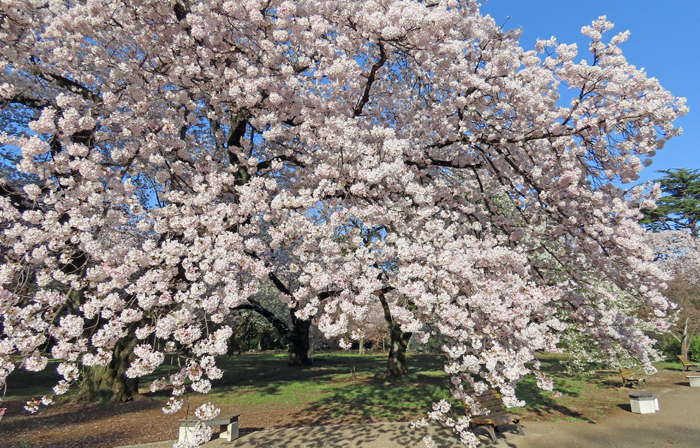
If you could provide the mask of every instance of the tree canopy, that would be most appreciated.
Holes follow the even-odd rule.
[[[152,385],[153,390],[172,384],[174,396],[164,411],[178,411],[184,391],[206,392],[223,373],[215,365],[232,332],[224,318],[256,293],[262,280],[270,280],[297,319],[313,322],[328,337],[351,339],[379,296],[403,333],[437,331],[443,340],[455,396],[470,400],[465,389],[499,388],[507,405],[516,405],[515,387],[524,374],[537,373],[541,388],[552,384],[539,373],[535,352],[556,349],[561,335],[575,331],[611,356],[622,350],[650,369],[651,343],[641,328],[666,328],[669,304],[661,293],[665,276],[655,265],[638,220],[638,206],[654,199],[637,187],[629,195],[611,182],[631,182],[653,154],[679,132],[672,122],[687,111],[686,105],[625,59],[620,48],[628,33],[603,38],[614,26],[602,17],[581,30],[590,39],[589,58],[576,62],[578,48],[551,40],[538,40],[534,51],[521,48],[518,31],[506,31],[480,12],[476,0],[404,1],[393,0],[201,1],[122,0],[40,1],[9,0],[0,4],[0,117],[4,130],[0,137],[12,171],[0,191],[0,313],[3,317],[0,344],[0,385],[17,364],[31,371],[45,368],[48,355],[60,360],[58,395],[79,377],[79,366],[108,365],[120,339],[138,338],[128,375],[135,378],[153,372],[170,352],[187,359],[180,372]],[[465,417],[451,420],[447,403],[439,403],[430,417],[443,419],[462,433],[465,443],[476,444]],[[197,417],[207,419],[219,411],[210,403],[196,410]],[[561,101],[561,91],[576,92],[570,102]],[[351,222],[375,234],[369,241]],[[209,437],[203,426],[192,445]]]

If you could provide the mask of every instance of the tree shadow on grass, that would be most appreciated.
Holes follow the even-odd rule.
[[[555,413],[574,418],[587,422],[593,423],[590,419],[584,418],[582,414],[573,410],[551,398],[550,393],[539,389],[534,381],[525,381],[518,384],[516,391],[516,397],[527,402],[527,411],[539,417],[543,417],[550,416]],[[554,392],[560,392],[564,395],[578,397],[579,393],[571,391],[562,387],[555,387]]]
[[[414,356],[409,359],[410,373],[404,377],[397,379],[384,379],[380,376],[359,378],[354,384],[348,384],[335,388],[322,398],[295,415],[294,420],[303,426],[385,421],[405,421],[422,418],[432,407],[432,403],[445,399],[452,403],[454,412],[465,414],[460,403],[449,396],[449,377],[443,374],[439,375],[435,372],[442,368],[443,361],[437,357],[427,355],[421,358]],[[528,411],[541,417],[560,415],[580,421],[592,422],[581,414],[556,401],[550,397],[550,393],[540,390],[534,381],[520,382],[517,388],[517,396],[528,403]],[[566,380],[563,386],[553,389],[569,397],[579,397],[581,391],[575,383],[579,378],[573,375],[564,375],[556,374],[571,379],[572,386]],[[565,368],[558,359],[543,362],[546,373],[563,372]],[[338,365],[348,365],[348,359],[339,361]],[[381,359],[381,371],[383,371],[383,359]],[[373,361],[375,370],[378,365]]]
[[[226,374],[220,379],[212,382],[213,389],[226,389],[245,386],[252,387],[261,394],[277,394],[283,385],[293,382],[323,383],[338,382],[353,382],[352,377],[360,378],[383,373],[386,366],[386,356],[382,354],[360,356],[329,354],[317,355],[312,366],[306,367],[288,367],[286,357],[263,354],[248,354],[217,359],[219,366]],[[419,382],[444,382],[444,376],[435,379],[421,372],[440,370],[443,366],[442,360],[433,355],[417,355],[413,354],[408,357],[409,371],[415,375],[421,375]]]
[[[215,383],[215,387],[224,386],[235,386],[256,383],[264,383],[298,381],[311,381],[326,380],[334,376],[350,372],[353,367],[357,371],[375,371],[381,368],[381,360],[371,356],[359,357],[352,359],[345,359],[335,356],[316,357],[313,364],[308,367],[288,367],[286,358],[281,357],[273,358],[263,355],[243,355],[238,357],[224,358],[219,358],[218,363],[227,374]]]
[[[71,388],[66,395],[54,398],[55,402],[48,408],[40,407],[40,412],[36,414],[28,414],[23,408],[27,401],[32,398],[39,399],[44,395],[51,394],[51,390],[61,378],[55,369],[57,363],[51,362],[46,369],[38,372],[32,372],[21,369],[16,370],[9,375],[7,381],[9,394],[3,398],[2,407],[8,408],[0,426],[0,434],[17,434],[31,431],[40,428],[54,428],[76,423],[85,423],[109,417],[110,418],[134,412],[145,411],[162,407],[164,401],[151,399],[145,394],[142,400],[119,404],[107,402],[75,403],[77,388]]]
[[[22,369],[16,369],[8,376],[6,381],[8,393],[3,400],[15,399],[22,400],[27,400],[33,397],[40,398],[44,395],[51,394],[51,390],[58,382],[62,377],[56,372],[57,362],[50,362],[44,370],[36,372],[29,371]]]
[[[415,373],[402,380],[387,381],[379,377],[366,377],[333,389],[324,397],[294,415],[294,420],[303,426],[389,421],[408,421],[424,417],[426,412],[430,410],[432,403],[449,397],[449,390],[445,385],[446,379],[426,376]]]
[[[298,382],[318,384],[332,381],[334,377],[344,374],[350,374],[351,370],[347,361],[331,357],[318,359],[311,367],[292,367],[288,366],[286,357],[263,354],[247,354],[236,356],[217,358],[217,364],[224,372],[224,377],[212,381],[212,394],[234,394],[243,395],[254,393],[261,395],[274,395],[279,394],[281,389],[290,383]],[[165,366],[147,378],[145,384],[149,384],[152,379],[163,377],[180,369],[178,368],[170,372],[170,366]],[[171,396],[171,387],[156,393],[148,393],[147,396]],[[359,370],[365,370],[370,369],[375,360],[367,359],[360,366]]]
[[[598,381],[599,386],[605,388],[611,389],[622,388],[623,386],[621,376],[619,380],[616,380],[615,377],[610,377],[610,378],[603,380]],[[624,387],[627,388],[626,384]],[[631,389],[631,385],[629,388]]]

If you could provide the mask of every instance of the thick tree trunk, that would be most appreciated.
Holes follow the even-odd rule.
[[[83,401],[97,401],[103,396],[110,396],[109,401],[117,403],[122,403],[143,398],[138,391],[139,378],[127,378],[125,374],[131,363],[135,358],[133,351],[137,341],[132,334],[117,342],[113,354],[113,358],[109,365],[87,368],[80,385],[78,400]]]
[[[387,367],[384,376],[387,377],[400,377],[407,373],[406,358],[406,350],[412,333],[406,333],[401,331],[398,325],[392,323],[390,326],[391,339]]]
[[[133,350],[137,342],[133,330],[142,322],[131,324],[126,337],[120,339],[114,347],[112,360],[109,365],[86,368],[80,385],[77,400],[82,401],[92,401],[101,400],[103,396],[110,396],[110,402],[122,403],[143,398],[138,392],[139,378],[127,378],[125,374],[131,363],[135,358]],[[67,273],[79,273],[84,276],[87,260],[86,255],[79,251],[77,256],[73,257],[69,263],[62,267],[63,271]],[[86,300],[82,291],[70,290],[68,294],[69,304],[75,314]]]
[[[103,376],[106,368],[101,366],[94,367],[86,367],[82,374],[77,397],[77,401],[84,402],[88,402],[97,401],[100,396],[100,392],[103,380]]]
[[[142,397],[138,392],[138,386],[139,378],[127,378],[125,374],[131,363],[135,358],[133,350],[137,342],[135,337],[131,336],[121,340],[117,344],[114,351],[114,356],[110,365],[110,373],[114,374],[112,381],[112,390],[113,394],[110,401],[120,403],[141,399]]]
[[[407,373],[406,358],[406,350],[412,333],[404,333],[400,328],[399,324],[394,321],[391,315],[389,306],[383,293],[378,295],[383,308],[385,319],[389,328],[391,337],[387,367],[383,377],[400,377]]]
[[[312,364],[308,355],[310,347],[309,332],[311,323],[310,319],[306,321],[299,319],[292,312],[292,328],[289,334],[289,366],[309,366]]]
[[[287,326],[285,322],[278,318],[271,312],[263,307],[260,303],[250,297],[247,303],[237,308],[240,309],[250,309],[255,311],[268,320],[277,331],[281,338],[286,339],[288,343],[289,363],[290,366],[309,366],[312,364],[308,354],[310,349],[310,344],[309,333],[311,324],[310,320],[305,321],[296,317],[296,308],[290,308],[290,315],[292,322],[291,328]]]

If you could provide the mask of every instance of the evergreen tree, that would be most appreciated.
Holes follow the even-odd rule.
[[[698,235],[698,224],[700,220],[700,174],[698,169],[692,170],[682,168],[680,169],[663,170],[659,172],[666,174],[663,178],[656,180],[660,185],[661,190],[664,195],[658,200],[656,209],[644,211],[645,217],[640,223],[655,231],[688,229],[694,237]]]

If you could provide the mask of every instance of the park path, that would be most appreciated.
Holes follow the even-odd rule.
[[[528,422],[526,426],[526,436],[506,434],[507,448],[604,448],[654,448],[663,447],[686,448],[700,448],[700,388],[691,388],[687,386],[670,390],[663,390],[658,393],[660,406],[660,411],[654,414],[639,415],[629,412],[629,405],[625,405],[627,410],[618,412],[595,423],[543,422]]]
[[[655,414],[640,415],[629,412],[629,407],[595,423],[543,422],[526,422],[523,426],[527,435],[522,436],[506,428],[505,432],[499,434],[499,447],[508,448],[694,448],[700,447],[700,388],[686,388],[665,389],[658,392],[660,411]],[[436,448],[457,448],[463,446],[448,429],[432,425],[426,428],[410,429],[408,423],[378,423],[374,424],[297,428],[255,432],[232,442],[217,440],[207,443],[206,448],[226,447],[235,448],[298,448],[403,448],[424,447],[422,438],[429,435],[433,438]],[[171,443],[141,445],[137,448],[171,448]],[[486,447],[490,445],[489,438],[482,436],[481,440]]]

